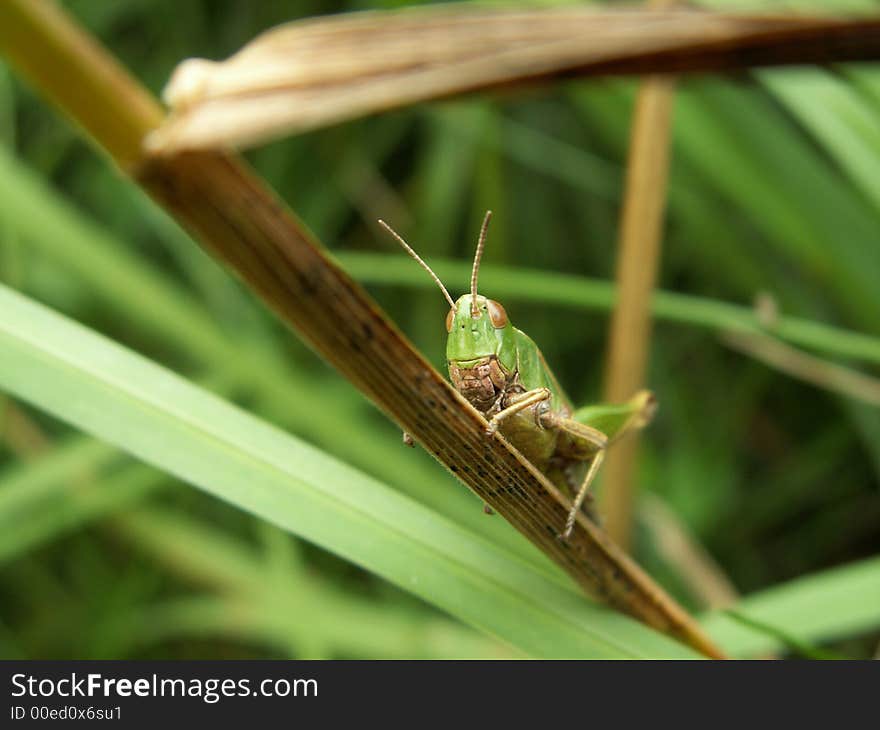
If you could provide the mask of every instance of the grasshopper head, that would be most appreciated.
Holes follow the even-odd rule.
[[[489,210],[484,219],[474,260],[469,292],[454,302],[439,278],[405,241],[381,220],[379,222],[429,274],[440,288],[451,307],[446,320],[446,328],[449,335],[447,342],[447,362],[452,382],[459,391],[481,410],[485,410],[495,403],[498,394],[516,371],[516,347],[514,331],[501,304],[477,294],[477,279],[491,213]]]
[[[513,329],[501,304],[482,296],[467,294],[457,300],[447,316],[446,324],[448,332],[447,347],[447,361],[450,377],[454,386],[479,410],[486,412],[496,404],[499,396],[505,389],[516,368],[516,347]]]
[[[491,211],[487,211],[481,229],[473,264],[470,285],[470,293],[463,295],[454,303],[447,317],[446,326],[449,335],[447,343],[447,361],[450,367],[450,374],[455,382],[454,366],[463,369],[470,369],[484,363],[486,359],[494,356],[498,360],[506,340],[512,340],[512,331],[505,311],[502,305],[477,293],[478,275],[482,256],[486,241],[488,225],[491,218]]]
[[[446,326],[448,334],[447,347],[447,362],[456,363],[461,367],[469,367],[476,361],[499,354],[505,339],[511,335],[511,329],[506,312],[501,304],[480,295],[465,294],[458,299],[447,315]]]

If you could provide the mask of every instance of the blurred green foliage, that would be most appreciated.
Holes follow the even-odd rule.
[[[464,625],[388,583],[144,466],[16,401],[0,402],[0,657],[391,657],[516,656],[517,651]],[[541,558],[500,519],[483,517],[479,502],[421,451],[402,448],[398,429],[280,325],[240,284],[223,271],[6,68],[0,70],[0,281],[213,390],[531,561]],[[247,154],[256,168],[336,254],[384,254],[362,258],[358,274],[403,330],[439,368],[443,363],[445,302],[414,264],[409,284],[380,284],[384,256],[402,256],[372,225],[379,216],[391,222],[426,259],[470,259],[481,214],[490,207],[495,215],[485,259],[487,283],[493,266],[611,278],[634,82],[618,80],[573,83],[526,95],[468,99],[403,110],[278,142]],[[880,68],[862,65],[819,69],[780,69],[727,78],[700,77],[681,81],[675,111],[673,167],[661,289],[748,306],[758,292],[770,292],[784,314],[860,332],[880,344]],[[744,594],[880,553],[880,415],[875,409],[795,381],[724,348],[710,329],[664,320],[655,326],[649,382],[662,407],[644,442],[638,484],[666,501]],[[184,57],[222,58],[274,23],[317,14],[408,4],[222,0],[70,0],[65,4],[156,94]],[[574,400],[586,404],[599,393],[608,306],[567,300],[548,281],[527,296],[509,286],[503,299],[513,323],[534,337]],[[689,605],[699,608],[675,566],[663,561],[649,524],[639,533],[638,558]],[[880,614],[873,627],[834,649],[867,657],[877,644]],[[877,362],[850,361],[853,366],[877,373]],[[446,280],[454,296],[467,281]]]

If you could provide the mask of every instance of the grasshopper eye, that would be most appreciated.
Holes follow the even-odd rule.
[[[447,314],[446,321],[446,326],[447,332],[451,332],[454,316],[454,309],[450,309],[449,313]]]
[[[493,300],[487,300],[488,311],[492,325],[496,328],[500,329],[507,325],[508,321],[508,316],[503,306],[499,303]]]

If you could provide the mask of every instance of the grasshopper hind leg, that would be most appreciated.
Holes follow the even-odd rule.
[[[555,429],[566,434],[570,441],[566,455],[569,459],[587,464],[587,470],[576,493],[563,530],[559,537],[565,541],[569,538],[573,530],[577,515],[589,495],[589,488],[600,468],[609,439],[603,431],[570,418],[563,417],[549,412],[542,417],[542,426]]]
[[[589,467],[568,514],[564,530],[560,536],[564,540],[568,540],[573,530],[578,513],[581,509],[586,499],[591,496],[589,492],[589,488],[599,470],[605,455],[605,449],[603,448],[597,452],[589,463]],[[594,515],[590,515],[596,521]]]
[[[573,503],[576,498],[580,494],[584,479],[593,461],[588,461],[572,465],[564,471],[563,475],[564,483],[568,486],[568,491]],[[601,518],[595,502],[595,496],[592,490],[588,489],[583,498],[581,509],[591,521],[599,525],[601,524]]]
[[[580,453],[572,456],[588,464],[587,472],[572,504],[561,538],[567,541],[573,530],[578,512],[589,495],[589,487],[595,478],[604,459],[607,446],[629,432],[641,429],[651,420],[656,409],[656,400],[650,391],[642,390],[627,402],[620,404],[607,404],[583,408],[575,412],[571,419],[550,416],[546,425],[554,426],[567,433],[575,447]]]

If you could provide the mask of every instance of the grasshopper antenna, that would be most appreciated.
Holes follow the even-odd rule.
[[[398,234],[386,223],[379,218],[378,223],[393,236],[416,262],[428,273],[441,289],[451,308],[455,310],[455,303],[440,279],[427,264],[405,241],[402,237]]]
[[[479,268],[486,240],[488,226],[493,213],[489,209],[485,215],[482,225],[479,238],[472,271],[470,288],[471,292],[471,313],[473,318],[479,318],[479,309],[477,303],[477,287]]]

